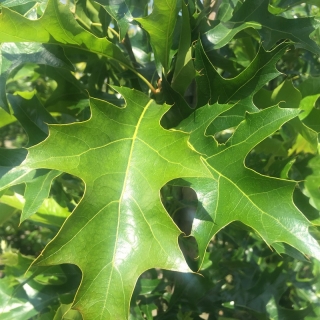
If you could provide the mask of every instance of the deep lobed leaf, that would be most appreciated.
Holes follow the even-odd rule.
[[[258,53],[247,68],[234,78],[228,79],[222,77],[217,71],[208,58],[200,41],[197,42],[195,50],[195,66],[198,73],[196,78],[197,88],[197,106],[200,107],[208,103],[212,104],[216,102],[223,103],[227,103],[236,102],[235,107],[218,117],[212,122],[208,131],[209,134],[215,134],[216,132],[237,126],[244,118],[245,112],[256,112],[259,110],[255,105],[253,101],[253,96],[269,81],[275,78],[280,74],[275,65],[288,47],[286,43],[281,44],[271,51],[265,51],[261,46]]]
[[[182,132],[165,130],[159,124],[161,118],[169,106],[160,107],[142,93],[124,88],[117,88],[126,100],[128,105],[124,108],[119,108],[102,101],[91,99],[92,117],[86,122],[68,125],[50,125],[50,136],[42,143],[29,149],[29,154],[24,164],[28,168],[47,168],[61,170],[79,177],[86,183],[86,192],[81,202],[63,226],[56,238],[47,247],[37,260],[36,265],[71,263],[78,265],[83,273],[83,280],[74,302],[74,307],[80,310],[85,318],[123,319],[127,317],[130,299],[135,283],[142,272],[153,267],[183,271],[190,271],[178,246],[179,230],[165,211],[160,200],[159,191],[164,184],[173,179],[194,176],[204,176],[207,172],[198,155],[188,148],[187,141],[188,135]]]
[[[82,312],[84,319],[127,319],[133,289],[140,274],[150,268],[157,267],[184,272],[191,272],[177,243],[181,233],[162,205],[160,190],[166,184],[191,187],[196,191],[199,202],[191,233],[199,243],[199,268],[203,267],[208,243],[217,232],[232,222],[237,220],[250,227],[279,253],[294,252],[294,247],[304,254],[320,258],[319,246],[308,230],[311,224],[292,202],[292,195],[295,182],[267,177],[247,168],[244,164],[247,155],[256,145],[275,132],[288,121],[306,138],[311,131],[300,123],[297,117],[299,110],[283,109],[270,105],[279,103],[287,108],[297,107],[300,98],[295,89],[284,84],[262,97],[262,112],[258,109],[261,105],[252,97],[281,73],[274,67],[287,48],[288,44],[280,44],[270,51],[260,48],[258,54],[242,63],[247,68],[235,78],[227,79],[219,75],[199,41],[195,47],[195,66],[197,70],[198,102],[196,111],[189,108],[183,96],[194,75],[191,42],[191,29],[198,30],[196,24],[207,16],[203,11],[198,15],[194,2],[182,7],[182,24],[180,42],[176,57],[171,62],[173,34],[180,1],[156,2],[151,16],[137,20],[148,33],[157,65],[161,63],[166,71],[173,71],[162,78],[164,98],[174,106],[158,105],[148,97],[138,91],[125,88],[116,88],[126,101],[125,108],[119,108],[108,102],[90,98],[91,118],[87,121],[64,125],[50,125],[50,136],[44,122],[53,124],[52,118],[35,99],[26,102],[18,96],[9,95],[9,100],[17,118],[24,127],[29,137],[28,157],[25,149],[8,150],[0,148],[0,203],[5,215],[12,214],[5,206],[23,209],[22,220],[37,212],[32,220],[58,227],[70,212],[63,209],[52,219],[41,215],[43,207],[42,202],[48,195],[51,182],[61,171],[77,176],[86,183],[85,194],[73,213],[67,218],[59,232],[37,259],[34,265],[45,265],[70,263],[80,266],[83,279],[71,306]],[[29,45],[35,49],[25,59],[50,65],[49,57],[58,71],[46,70],[46,74],[57,82],[57,89],[45,104],[59,104],[60,110],[71,105],[65,95],[76,101],[83,97],[83,82],[64,70],[64,54],[59,61],[60,45],[100,54],[131,69],[120,48],[105,39],[99,39],[79,26],[65,1],[50,1],[41,19],[31,21],[8,9],[3,9],[0,18],[0,41],[22,42],[20,53],[25,52]],[[217,49],[227,43],[240,31],[252,26],[259,32],[266,48],[270,49],[280,40],[289,38],[297,44],[314,52],[320,51],[308,35],[316,28],[315,19],[307,18],[290,21],[268,12],[268,1],[261,0],[239,2],[232,18],[233,7],[238,1],[222,1],[223,7],[216,15],[222,22],[211,22],[215,27],[205,35]],[[118,24],[122,39],[132,18],[129,6],[136,1],[121,1],[101,3]],[[300,107],[308,113],[307,122],[313,130],[318,128],[316,113],[317,90],[309,90],[307,83],[305,87],[301,86],[302,100]],[[265,289],[269,281],[254,283],[251,291],[236,303],[245,304],[254,309],[263,297],[257,296],[255,290],[260,285]],[[71,305],[62,304],[54,317],[59,319],[64,315],[81,319],[80,313],[70,310]],[[136,317],[152,317],[153,304],[141,302]],[[19,183],[26,183],[25,198],[5,189]],[[18,61],[6,55],[1,73],[5,80],[11,71],[10,61]],[[231,131],[231,137],[222,145],[213,137],[224,129]],[[312,191],[317,185],[317,163],[309,162],[315,171],[307,183]],[[45,47],[24,42],[50,43],[57,54],[46,56]],[[270,316],[276,315],[278,296],[267,304]],[[285,288],[276,281],[285,279],[277,275],[271,283],[278,285],[274,292]],[[94,70],[106,67],[101,59]],[[41,115],[41,121],[31,116],[33,111]],[[172,127],[177,125],[176,129],[166,130],[159,123]],[[307,308],[293,315],[305,316]],[[283,168],[286,179],[290,168]],[[317,202],[317,193],[312,194],[313,201]],[[232,63],[227,54],[224,62]],[[10,49],[21,46],[12,43]],[[179,317],[189,315],[179,311]],[[13,300],[20,306],[24,302]],[[285,98],[293,92],[291,99]],[[221,57],[227,51],[221,50]],[[287,103],[282,103],[283,95]]]
[[[270,245],[276,242],[284,242],[289,244],[304,253],[319,257],[320,252],[318,243],[310,234],[308,230],[311,224],[292,202],[292,195],[295,183],[287,181],[263,176],[245,167],[244,160],[246,156],[254,146],[278,129],[281,125],[298,115],[299,111],[292,109],[281,109],[276,106],[256,113],[246,114],[245,120],[240,123],[230,140],[224,145],[218,145],[212,136],[203,135],[211,121],[210,116],[214,110],[218,109],[221,105],[207,106],[197,110],[196,116],[197,125],[195,125],[193,117],[183,121],[179,127],[183,131],[190,132],[190,143],[197,151],[203,154],[206,163],[212,175],[210,179],[189,179],[190,186],[197,191],[200,204],[193,225],[192,234],[197,240],[199,245],[200,261],[203,259],[207,245],[212,237],[222,228],[231,222],[237,220],[251,227]]]
[[[160,126],[160,120],[170,107],[157,105],[142,93],[124,88],[116,88],[128,104],[122,109],[101,100],[90,99],[92,117],[85,122],[66,125],[50,125],[50,135],[45,141],[28,149],[27,159],[19,166],[28,172],[39,168],[56,169],[79,177],[86,183],[86,191],[79,205],[64,224],[58,234],[37,259],[35,265],[48,265],[66,263],[76,264],[82,271],[83,279],[73,304],[83,315],[85,319],[100,317],[106,319],[127,318],[130,300],[136,281],[143,271],[155,267],[186,272],[190,271],[178,246],[178,237],[181,233],[163,208],[159,194],[160,188],[171,180],[178,185],[190,185],[198,194],[199,204],[191,234],[197,239],[201,266],[208,243],[219,230],[236,219],[251,227],[270,245],[277,242],[285,242],[304,253],[320,258],[320,247],[308,232],[310,223],[292,203],[293,182],[266,177],[246,168],[243,163],[246,156],[253,147],[276,130],[284,123],[297,116],[298,110],[281,109],[276,106],[246,116],[237,128],[231,139],[224,145],[217,144],[212,136],[205,135],[207,128],[214,119],[235,105],[206,105],[180,124],[178,129],[166,130]],[[17,182],[23,182],[21,176]]]

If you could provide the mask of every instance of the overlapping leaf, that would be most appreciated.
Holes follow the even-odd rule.
[[[300,117],[305,125],[306,125],[315,131],[319,133],[320,131],[320,112],[318,108],[316,108],[316,104],[318,99],[320,95],[320,79],[317,77],[311,77],[306,80],[300,84],[298,88],[302,95],[302,99],[299,106],[303,113],[301,113]]]
[[[311,204],[317,209],[319,210],[320,208],[320,193],[319,189],[320,185],[320,157],[318,156],[314,158],[309,162],[309,167],[312,169],[313,173],[307,177],[305,184],[306,192],[310,199]]]
[[[211,125],[210,134],[214,134],[218,131],[237,126],[244,118],[245,111],[255,112],[259,109],[253,104],[253,95],[257,92],[269,81],[277,77],[280,73],[275,66],[277,62],[283,54],[289,45],[284,43],[278,46],[271,51],[266,51],[261,47],[259,52],[249,66],[235,78],[229,79],[223,78],[217,71],[208,58],[200,41],[196,44],[195,55],[195,66],[198,73],[196,78],[197,86],[198,107],[202,106],[207,103],[213,103],[217,102],[222,103],[237,102],[236,107],[216,119]]]
[[[308,18],[288,19],[274,15],[268,11],[269,0],[248,0],[243,3],[239,9],[228,22],[223,22],[219,24],[214,28],[207,32],[205,36],[207,40],[214,44],[214,48],[219,48],[225,45],[240,31],[247,28],[253,28],[258,31],[262,39],[262,45],[267,49],[271,49],[279,40],[289,39],[298,45],[312,52],[319,54],[320,50],[317,44],[310,38],[310,34],[318,28],[318,22],[313,18]]]
[[[165,1],[159,0],[155,0],[153,5],[153,9],[152,13],[148,16],[144,18],[138,18],[136,19],[148,33],[150,37],[150,42],[153,49],[156,60],[162,64],[163,68],[167,71],[170,65],[169,56],[170,51],[173,39],[173,33],[175,25],[177,18],[178,9],[179,9],[177,0],[169,0]]]
[[[9,9],[4,7],[0,16],[0,42],[32,42],[76,46],[89,51],[101,54],[109,58],[117,61],[130,68],[130,64],[120,49],[105,38],[98,38],[86,31],[77,23],[68,6],[61,1],[49,0],[47,6],[46,10],[40,19],[32,21]]]
[[[183,271],[190,271],[176,242],[180,232],[164,210],[159,195],[160,188],[170,180],[182,178],[196,190],[201,204],[196,217],[192,232],[198,241],[201,262],[208,242],[216,232],[232,221],[239,220],[255,229],[267,243],[286,242],[304,253],[320,257],[320,248],[308,232],[309,222],[294,206],[291,199],[293,186],[291,182],[264,177],[244,167],[243,161],[247,153],[258,143],[276,130],[284,123],[297,115],[297,111],[275,107],[246,116],[227,145],[218,146],[213,138],[204,134],[211,121],[234,105],[207,105],[196,112],[196,123],[193,115],[183,122],[180,129],[190,134],[174,130],[165,130],[159,124],[162,116],[168,110],[168,106],[159,106],[143,94],[133,90],[117,88],[127,102],[126,108],[119,108],[102,101],[91,99],[92,117],[86,122],[67,125],[50,125],[50,136],[42,143],[29,149],[28,158],[20,165],[27,170],[42,168],[61,170],[79,177],[86,183],[86,192],[80,204],[67,220],[57,236],[46,248],[35,264],[42,265],[69,263],[78,265],[83,273],[83,280],[74,302],[74,307],[81,311],[85,319],[100,317],[105,319],[126,318],[133,289],[138,277],[144,270],[154,267]],[[188,139],[193,148],[188,147]]]
[[[285,81],[272,91],[269,91],[265,89],[261,89],[254,97],[254,102],[258,108],[263,108],[272,106],[278,104],[282,107],[287,108],[298,108],[301,106],[302,111],[304,107],[310,110],[310,106],[305,106],[310,102],[310,98],[301,100],[301,94],[298,89],[294,87],[291,81]],[[315,153],[317,149],[318,143],[318,136],[316,132],[309,128],[300,121],[301,118],[305,118],[304,113],[300,113],[299,117],[300,119],[297,118],[291,121],[295,131],[299,133],[305,140],[309,142],[312,152]],[[313,99],[316,97],[314,95]],[[312,109],[312,103],[311,106]]]
[[[276,106],[253,114],[246,114],[245,121],[241,122],[230,141],[224,145],[218,145],[212,136],[203,135],[211,121],[210,117],[221,105],[204,106],[195,113],[198,125],[195,129],[192,116],[181,124],[179,128],[191,133],[190,142],[197,151],[203,154],[214,180],[196,179],[188,181],[195,190],[199,191],[198,197],[201,204],[194,222],[192,233],[198,241],[201,260],[203,258],[207,245],[213,235],[226,225],[237,219],[256,230],[267,243],[282,242],[288,243],[302,252],[311,254],[319,257],[320,252],[318,244],[308,232],[310,223],[295,207],[291,199],[294,186],[294,182],[265,177],[245,167],[243,163],[246,156],[253,147],[277,129],[284,123],[297,115],[299,111],[290,109],[280,109]]]
[[[101,4],[110,15],[112,17],[117,21],[119,27],[120,33],[119,31],[120,41],[124,38],[127,31],[129,27],[129,24],[133,19],[126,0],[111,0],[106,2],[106,1],[101,0],[97,0],[97,2]]]
[[[195,66],[199,74],[196,77],[198,92],[198,106],[202,106],[207,103],[213,103],[217,102],[222,103],[233,102],[241,100],[241,104],[247,104],[247,111],[253,111],[256,109],[252,101],[253,95],[265,85],[269,81],[277,77],[280,73],[276,68],[276,63],[284,53],[288,46],[288,44],[283,43],[275,48],[271,51],[266,51],[262,48],[248,67],[236,77],[231,79],[225,79],[219,74],[208,58],[200,41],[196,44],[196,54]]]
[[[199,41],[195,51],[199,101],[197,110],[173,130],[165,130],[159,123],[170,107],[166,105],[158,105],[140,92],[123,88],[117,89],[127,102],[126,108],[119,108],[104,101],[90,99],[92,115],[88,121],[66,125],[51,125],[48,139],[46,129],[22,116],[19,120],[27,126],[31,145],[45,141],[29,148],[27,159],[25,149],[8,150],[0,149],[0,190],[15,184],[27,183],[26,197],[35,197],[22,218],[27,218],[39,205],[39,200],[47,196],[51,180],[61,171],[77,176],[85,182],[86,190],[81,202],[65,222],[58,234],[37,259],[36,264],[43,265],[70,263],[80,266],[83,278],[73,304],[86,319],[127,319],[132,292],[139,275],[147,269],[157,267],[185,272],[190,271],[178,246],[180,232],[161,204],[160,189],[170,181],[179,186],[190,186],[196,190],[199,203],[191,234],[197,239],[201,265],[209,241],[219,230],[236,219],[252,228],[272,247],[283,241],[305,254],[320,258],[320,247],[308,232],[310,223],[292,202],[293,182],[263,176],[245,167],[244,160],[252,148],[298,114],[298,110],[281,109],[276,106],[259,111],[253,103],[252,96],[269,81],[280,74],[274,66],[288,46],[283,44],[270,51],[262,49],[249,66],[235,79],[223,79],[211,64]],[[39,20],[31,21],[8,9],[3,9],[0,18],[0,41],[37,42],[70,46],[101,54],[131,68],[120,49],[105,39],[99,39],[78,26],[65,1],[50,0],[46,12]],[[300,24],[269,14],[266,0],[244,2],[226,27],[232,26],[218,41],[217,47],[236,31],[251,26],[258,29],[268,49],[281,39],[288,38],[315,52],[319,51],[307,36],[314,28],[312,19],[302,19]],[[152,15],[138,20],[149,34],[156,60],[168,71],[171,63],[169,55],[179,2],[174,0],[166,1],[155,0]],[[173,87],[182,95],[188,82],[179,85],[184,70],[191,79],[188,67],[192,67],[190,44],[191,36],[181,38],[173,79]],[[219,145],[211,135],[230,126],[235,126],[233,135],[225,145]],[[23,111],[17,97],[10,98],[13,109]],[[129,20],[125,17],[120,30],[124,34]],[[188,27],[188,15],[183,11],[183,25]],[[3,199],[14,201],[10,196],[1,194]],[[150,313],[147,306],[142,308],[146,315]],[[118,15],[120,7],[114,6],[114,12]],[[119,22],[123,17],[111,14]],[[188,110],[183,116],[189,115],[192,110]],[[172,99],[178,104],[182,100]]]
[[[191,29],[189,19],[189,15],[187,7],[182,3],[182,20],[180,40],[176,63],[172,81],[172,88],[183,96],[188,86],[195,76],[195,71],[192,57],[191,46]]]
[[[59,68],[65,68],[73,70],[73,66],[71,64],[66,58],[60,48],[56,47],[45,46],[37,43],[9,43],[0,44],[0,107],[4,108],[9,113],[9,108],[6,97],[6,81],[12,71],[16,68],[28,62],[29,63],[31,62],[40,64],[44,64]]]

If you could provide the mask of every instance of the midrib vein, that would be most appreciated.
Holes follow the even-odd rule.
[[[145,107],[141,115],[140,116],[136,126],[135,131],[132,138],[132,143],[129,155],[128,162],[125,174],[125,178],[124,180],[122,192],[120,198],[120,203],[121,203],[124,193],[128,176],[128,173],[130,166],[132,156],[135,143],[141,122],[146,112],[153,101],[151,99]]]
[[[116,236],[115,241],[114,250],[112,258],[112,266],[111,270],[108,284],[107,288],[106,297],[108,296],[110,285],[112,278],[113,271],[115,267],[114,262],[116,252],[119,233],[120,217],[120,209],[124,193],[125,193],[126,185],[132,156],[135,143],[139,129],[142,120],[146,112],[153,101],[154,100],[150,100],[145,107],[141,115],[140,116],[135,129],[132,139],[132,143],[128,159],[128,162],[125,174],[122,191],[121,194],[119,201],[118,208],[118,218],[116,232]],[[107,297],[104,302],[104,307],[103,305],[102,311],[100,315],[102,316],[104,311],[106,307],[106,305]]]

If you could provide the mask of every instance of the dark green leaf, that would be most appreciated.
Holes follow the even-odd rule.
[[[9,108],[6,97],[6,82],[12,71],[27,62],[31,62],[48,65],[59,68],[74,69],[65,56],[61,48],[54,46],[47,46],[35,43],[20,42],[24,40],[20,40],[19,43],[13,43],[9,42],[0,44],[0,106],[9,112]],[[1,26],[1,18],[3,18],[3,13],[0,17],[0,28],[6,29],[5,25]],[[0,36],[0,41],[2,41],[3,33]],[[8,28],[14,28],[14,26],[8,26]]]
[[[288,19],[271,14],[268,10],[269,0],[247,0],[242,5],[238,11],[234,13],[233,17],[228,22],[219,24],[214,28],[207,32],[206,36],[209,41],[215,45],[215,48],[220,48],[230,41],[236,34],[242,30],[250,27],[256,29],[259,33],[262,39],[262,43],[265,49],[270,50],[277,43],[286,39],[289,39],[301,47],[318,54],[320,53],[320,48],[314,41],[310,39],[310,34],[317,29],[318,25],[317,19],[309,18]]]

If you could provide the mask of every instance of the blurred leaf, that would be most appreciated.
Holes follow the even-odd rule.
[[[22,287],[15,289],[10,283],[10,278],[0,279],[0,320],[23,320],[28,319],[38,314],[38,312],[34,306],[30,302]]]
[[[254,97],[253,101],[258,108],[266,108],[274,105],[278,105],[283,108],[299,108],[301,105],[302,97],[300,91],[294,87],[291,81],[284,81],[277,87],[273,91],[269,91],[265,89],[261,89]],[[301,134],[305,142],[298,137],[297,145],[292,149],[291,153],[298,149],[297,154],[303,150],[307,153],[307,152],[316,153],[318,145],[318,136],[316,132],[304,125],[298,118],[294,118],[290,123],[295,131]],[[301,143],[305,144],[307,141],[308,146],[301,148]],[[300,147],[297,147],[299,143]]]
[[[8,7],[13,7],[23,5],[31,2],[35,2],[35,0],[4,0],[0,2],[1,6]]]
[[[312,174],[307,177],[305,183],[305,187],[306,193],[310,198],[310,202],[316,209],[320,210],[320,157],[318,156],[312,159],[311,159],[308,165],[312,170]]]
[[[130,22],[134,19],[133,18],[127,4],[127,0],[109,0],[105,1],[101,0],[96,0],[96,2],[101,4],[101,5],[110,15],[117,22],[120,32],[119,34],[120,38],[119,40],[125,39],[124,38],[128,30]]]
[[[7,187],[12,185],[22,183],[30,180],[34,177],[36,170],[29,170],[24,168],[18,167],[25,159],[27,155],[27,149],[8,149],[0,148],[0,190],[6,189]]]
[[[195,76],[195,71],[193,63],[191,48],[190,49],[191,41],[191,33],[188,10],[184,3],[182,5],[182,22],[180,36],[180,41],[178,50],[177,54],[175,67],[171,85],[174,90],[183,95],[188,87]]]
[[[55,119],[51,116],[49,112],[45,109],[37,97],[33,96],[30,100],[24,99],[18,95],[14,96],[12,95],[8,95],[8,99],[13,110],[15,116],[25,130],[28,135],[29,140],[28,142],[28,146],[34,145],[40,142],[46,138],[48,134],[48,129],[47,124],[51,124],[56,123]]]
[[[69,305],[64,305],[62,304],[57,311],[53,320],[81,320],[83,319],[79,311],[71,309],[71,304]]]
[[[12,115],[8,114],[4,109],[0,109],[0,128],[5,126],[11,123],[16,121],[16,118]]]
[[[45,224],[49,225],[53,225],[59,227],[63,224],[64,220],[68,217],[70,213],[67,209],[60,206],[55,200],[51,198],[46,198],[42,203],[37,210],[37,212],[30,217],[26,217],[25,213],[21,219],[21,221],[28,218],[31,220]],[[12,194],[14,195],[10,195],[4,194],[0,199],[0,203],[8,205],[19,210],[23,210],[24,206],[26,202],[23,196],[17,193]],[[30,201],[31,199],[27,200]]]
[[[0,106],[8,112],[10,112],[6,97],[6,82],[12,71],[27,62],[33,62],[41,64],[50,65],[54,67],[61,68],[73,69],[73,67],[65,56],[62,50],[59,47],[44,45],[36,43],[21,42],[24,40],[20,40],[19,43],[6,42],[0,45]],[[2,32],[2,37],[0,34],[0,40],[1,42],[4,35]],[[0,15],[0,22],[4,14]],[[8,28],[16,28],[13,26],[8,26]],[[1,28],[6,29],[6,26],[1,26]]]
[[[16,209],[2,203],[0,203],[0,213],[1,211],[0,220],[0,225],[3,225],[5,221],[11,217],[16,211]]]
[[[70,11],[68,5],[60,1],[49,0],[47,6],[46,10],[41,18],[33,21],[25,18],[7,8],[2,8],[2,13],[0,16],[0,28],[7,31],[0,34],[0,42],[23,42],[32,41],[40,43],[44,43],[73,46],[97,53],[119,62],[126,66],[130,67],[129,63],[119,48],[105,38],[98,38],[81,28]]]
[[[320,131],[320,110],[316,107],[316,103],[320,95],[320,78],[310,77],[301,83],[298,88],[302,95],[302,99],[300,103],[300,109],[304,111],[300,116],[300,118],[304,124],[315,131],[319,133]]]
[[[154,0],[152,13],[148,16],[143,18],[135,18],[148,33],[150,37],[150,42],[153,49],[156,61],[159,61],[162,65],[165,71],[167,72],[170,66],[169,55],[173,39],[173,33],[177,18],[178,9],[179,9],[177,0],[169,0],[165,1],[159,0]]]
[[[285,108],[298,108],[301,100],[302,99],[300,91],[295,88],[290,80],[285,80],[287,81],[282,82],[279,86],[272,91],[267,90],[263,88],[255,94],[253,101],[258,108],[266,108],[275,105],[279,104],[280,107]]]
[[[224,105],[208,105],[196,111],[197,122],[201,124],[196,130],[193,115],[179,125],[179,129],[191,134],[189,141],[194,148],[202,154],[215,180],[195,179],[188,179],[191,185],[187,185],[197,191],[198,200],[201,204],[197,209],[196,217],[194,218],[192,232],[198,243],[200,260],[201,265],[208,243],[216,232],[231,222],[238,220],[256,230],[266,242],[271,245],[275,242],[286,242],[303,253],[307,252],[302,247],[306,246],[309,250],[317,247],[317,243],[308,230],[310,223],[293,204],[285,203],[281,200],[276,207],[269,199],[286,198],[290,200],[295,183],[263,176],[245,167],[243,161],[249,151],[258,143],[280,127],[286,121],[298,115],[298,111],[291,109],[280,109],[276,107],[269,108],[252,114],[247,113],[245,119],[237,128],[231,139],[225,145],[218,145],[214,141],[212,136],[203,135],[213,116]],[[303,245],[299,239],[304,239]],[[222,212],[229,212],[228,216]],[[282,229],[280,233],[274,231]],[[281,201],[281,209],[278,207]]]
[[[308,261],[302,254],[293,248],[284,243],[277,242],[279,243],[274,243],[272,246],[276,251],[279,254],[286,254],[298,260],[303,261]]]
[[[308,4],[312,4],[320,7],[320,1],[318,0],[305,0],[307,1],[301,0],[279,0],[275,1],[276,6],[280,8],[285,8],[283,9],[287,10],[295,6],[297,6],[303,3]]]
[[[264,48],[268,50],[272,49],[275,44],[284,39],[289,39],[294,42],[297,46],[302,47],[312,52],[319,54],[320,50],[317,44],[310,38],[310,34],[318,28],[318,21],[312,18],[306,18],[288,19],[271,14],[268,10],[269,0],[246,0],[239,9],[228,22],[222,22],[205,34],[208,41],[214,44],[214,48],[218,49],[228,43],[236,34],[242,30],[250,27],[256,29],[260,35]]]
[[[157,306],[155,304],[151,303],[147,304],[145,304],[141,305],[140,309],[141,309],[145,316],[147,320],[151,320],[153,319],[152,312],[152,311],[157,309]]]
[[[62,173],[56,170],[37,170],[36,176],[31,181],[26,183],[26,188],[24,196],[26,200],[22,211],[21,216],[20,222],[21,222],[28,218],[35,213],[36,213],[41,206],[44,200],[48,197],[52,181],[52,180]]]

